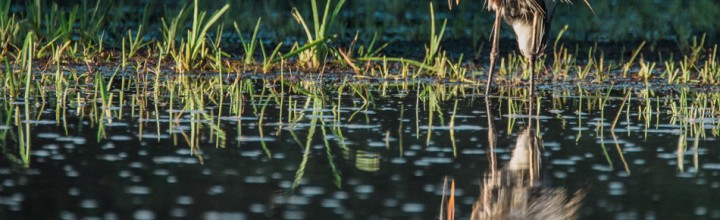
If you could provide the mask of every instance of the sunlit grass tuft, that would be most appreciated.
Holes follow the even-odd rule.
[[[209,54],[209,49],[207,45],[207,35],[209,30],[229,8],[228,3],[205,20],[208,12],[199,10],[198,0],[195,0],[193,8],[191,28],[187,32],[186,37],[181,39],[178,50],[169,50],[170,55],[172,56],[176,63],[176,70],[179,72],[183,72],[199,68],[204,65]]]

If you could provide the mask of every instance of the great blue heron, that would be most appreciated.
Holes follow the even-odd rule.
[[[500,27],[501,25],[500,20],[502,19],[513,28],[521,54],[526,58],[531,69],[530,86],[530,94],[534,94],[535,62],[537,57],[543,55],[546,45],[548,37],[548,32],[554,9],[558,2],[571,3],[571,0],[487,0],[487,5],[488,9],[495,12],[495,20],[492,33],[492,47],[490,55],[490,66],[486,88],[486,95],[489,93],[492,82],[495,69],[495,62],[499,53],[498,51]],[[589,6],[588,0],[582,0]],[[449,5],[452,5],[452,0],[448,0]],[[459,4],[460,0],[456,0],[456,4]]]

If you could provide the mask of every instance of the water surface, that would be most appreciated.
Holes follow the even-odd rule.
[[[682,88],[673,93],[652,92],[640,88],[546,91],[531,103],[521,89],[504,89],[486,100],[474,86],[415,83],[382,84],[301,82],[281,84],[247,79],[242,94],[206,95],[203,104],[192,107],[189,95],[172,100],[168,94],[157,96],[129,88],[122,97],[119,89],[111,90],[116,98],[109,105],[99,101],[68,99],[66,108],[57,108],[57,99],[2,100],[0,136],[3,156],[0,160],[0,219],[278,219],[435,219],[447,210],[447,197],[451,191],[444,180],[453,181],[456,219],[468,219],[484,189],[500,193],[505,186],[530,191],[525,204],[541,204],[547,192],[568,197],[557,204],[580,203],[574,215],[584,219],[703,219],[720,218],[720,205],[712,200],[720,193],[720,155],[717,148],[719,94],[695,92]],[[536,153],[530,175],[508,167],[514,153],[528,140],[535,140]],[[521,173],[519,179],[491,187],[493,172],[508,177]],[[503,209],[499,198],[494,198],[494,208]],[[69,97],[91,97],[85,94]],[[497,141],[487,138],[494,134]]]

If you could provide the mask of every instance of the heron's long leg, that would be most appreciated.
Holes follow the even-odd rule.
[[[534,52],[533,53],[529,59],[530,71],[531,71],[530,78],[530,92],[529,90],[530,97],[534,97],[534,93],[535,87],[534,83],[535,79],[535,62],[536,56]]]
[[[490,91],[494,73],[495,63],[497,57],[499,53],[498,51],[499,43],[499,32],[500,32],[502,9],[498,9],[496,12],[496,16],[495,21],[493,28],[492,47],[490,55],[490,68],[489,70],[486,88],[485,95],[488,95]]]
[[[530,71],[531,69],[530,76],[530,91],[529,93],[532,98],[535,92],[535,62],[539,50],[538,47],[539,47],[538,42],[540,41],[539,37],[540,26],[539,28],[540,23],[539,19],[541,18],[537,15],[534,15],[533,18],[532,30],[531,37],[532,35],[531,42],[531,50],[529,59]]]

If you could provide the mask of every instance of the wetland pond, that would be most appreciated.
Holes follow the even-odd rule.
[[[489,51],[497,52],[488,39],[495,21],[483,1],[469,1],[457,6],[444,1],[347,1],[282,1],[278,0],[184,1],[36,1],[0,2],[0,219],[212,219],[720,219],[720,156],[720,61],[717,55],[720,2],[711,0],[595,1],[591,4],[559,4],[557,13],[546,52],[532,69],[518,52],[511,28],[494,34],[501,52],[496,78],[488,77]],[[532,97],[526,81],[537,74],[537,92]],[[496,85],[486,97],[485,84],[488,78]]]
[[[421,82],[356,82],[336,80],[281,81],[246,77],[174,78],[164,82],[132,82],[131,77],[115,76],[107,94],[81,85],[56,94],[49,90],[45,98],[1,100],[2,158],[0,162],[0,219],[435,219],[450,212],[458,219],[468,219],[473,215],[489,217],[523,214],[545,219],[575,217],[583,219],[720,219],[720,204],[713,200],[720,192],[720,157],[718,145],[720,94],[680,87],[664,92],[626,86],[589,90],[580,85],[543,89],[538,97],[529,99],[524,88],[499,88],[495,96],[484,97],[476,85]],[[225,90],[199,89],[204,82],[217,79]],[[154,85],[166,88],[162,92],[138,85]]]

